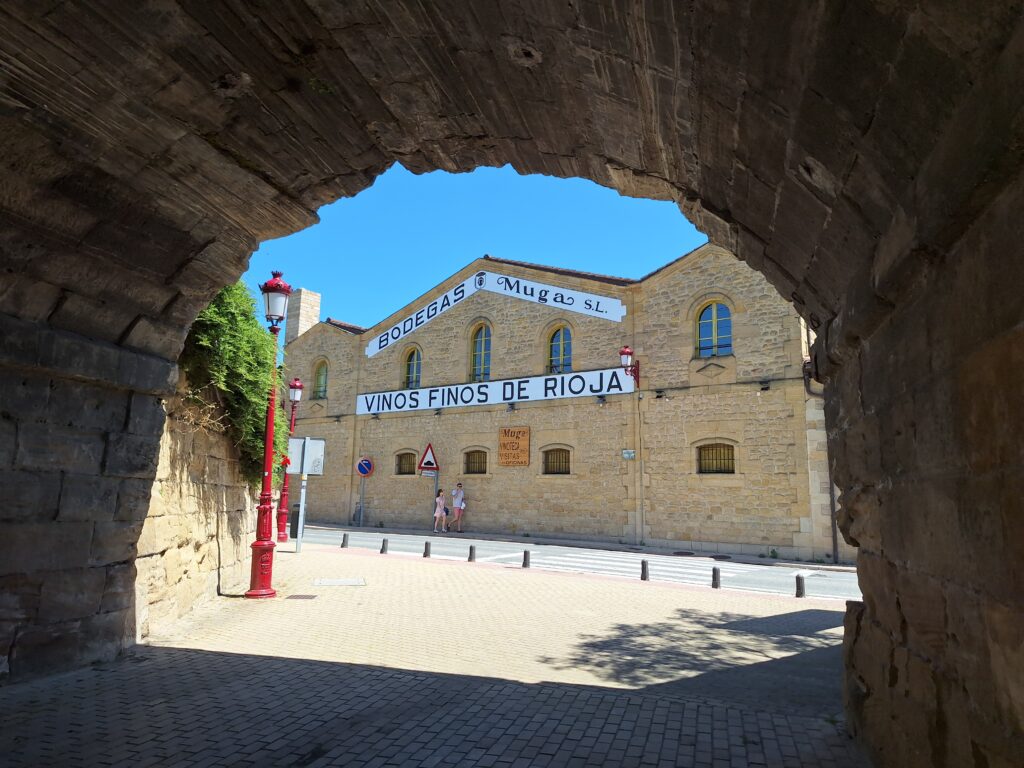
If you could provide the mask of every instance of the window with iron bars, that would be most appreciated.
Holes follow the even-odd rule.
[[[476,450],[465,452],[464,469],[465,474],[487,474],[487,453],[484,451]]]
[[[735,467],[734,446],[721,443],[698,446],[697,451],[698,474],[735,474]]]
[[[543,460],[544,474],[570,474],[570,450],[557,448],[548,450],[543,453]]]
[[[396,456],[396,466],[395,475],[415,475],[416,471],[416,453],[401,453]]]

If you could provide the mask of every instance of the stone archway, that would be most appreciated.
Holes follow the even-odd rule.
[[[1024,674],[1022,465],[1024,334],[1021,142],[1024,137],[1024,24],[1015,2],[977,4],[708,2],[651,4],[572,2],[481,9],[480,4],[346,3],[311,0],[243,6],[185,0],[76,4],[16,0],[0,9],[0,144],[4,169],[0,189],[0,474],[6,499],[0,573],[14,619],[0,619],[0,644],[29,669],[44,669],[104,656],[126,643],[124,612],[97,613],[71,623],[46,621],[37,606],[47,580],[132,559],[132,513],[114,515],[117,499],[152,477],[162,417],[158,399],[173,386],[174,362],[192,318],[220,286],[237,278],[257,243],[311,225],[318,205],[360,191],[394,161],[418,171],[511,163],[522,172],[585,177],[632,195],[674,200],[709,236],[761,271],[818,331],[814,375],[826,384],[830,447],[846,513],[844,535],[857,544],[864,605],[851,606],[846,624],[848,709],[859,734],[891,765],[1007,765],[1024,751]]]

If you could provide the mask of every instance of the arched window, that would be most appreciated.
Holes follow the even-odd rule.
[[[416,454],[412,452],[404,452],[396,455],[395,475],[415,475],[416,471]]]
[[[722,442],[697,446],[697,472],[703,474],[735,474],[735,459],[734,446]]]
[[[572,372],[572,347],[571,332],[568,326],[562,326],[554,331],[549,340],[547,372],[552,374]]]
[[[471,372],[472,382],[490,381],[491,347],[491,328],[485,324],[477,328],[472,337],[472,368]]]
[[[487,455],[486,451],[480,450],[471,450],[464,453],[464,474],[487,474]]]
[[[570,450],[562,448],[554,448],[543,451],[543,474],[570,474]]]
[[[713,302],[704,307],[699,314],[697,325],[697,356],[702,358],[732,355],[732,324],[731,313],[728,307],[724,303]]]
[[[414,389],[421,387],[421,376],[422,356],[419,348],[414,348],[409,351],[405,361],[404,387],[408,389]]]
[[[314,384],[311,399],[325,399],[327,395],[328,366],[326,361],[320,361],[315,365],[313,378]]]

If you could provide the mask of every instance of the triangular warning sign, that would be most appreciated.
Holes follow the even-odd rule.
[[[420,470],[437,470],[440,468],[438,464],[431,444],[428,443],[417,468]]]

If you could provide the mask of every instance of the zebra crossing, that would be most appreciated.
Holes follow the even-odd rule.
[[[722,588],[787,595],[794,595],[796,575],[803,576],[807,596],[840,599],[860,599],[861,595],[855,574],[849,571],[836,571],[782,566],[767,560],[764,564],[713,559],[709,556],[651,554],[638,552],[472,539],[457,536],[439,537],[404,534],[351,532],[352,546],[378,549],[383,538],[389,538],[391,555],[422,556],[425,541],[430,541],[434,559],[467,560],[468,545],[475,545],[477,562],[521,569],[525,550],[530,552],[530,568],[548,571],[595,574],[634,579],[640,579],[642,561],[648,561],[650,581],[711,587],[713,568],[718,568]],[[340,535],[328,529],[307,532],[317,541],[332,542]]]

